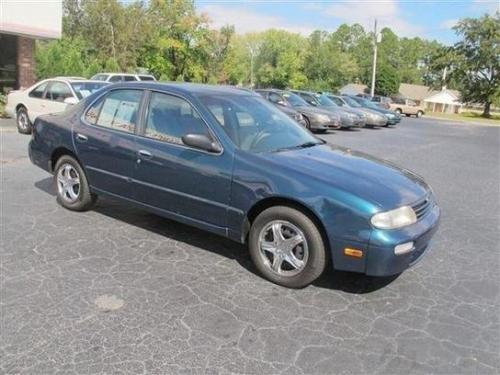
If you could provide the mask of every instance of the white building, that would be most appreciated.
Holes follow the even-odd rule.
[[[444,88],[444,89],[428,97],[423,100],[425,107],[427,111],[437,112],[452,113],[459,113],[461,108],[463,105],[460,101],[460,99],[454,91]]]
[[[34,51],[36,39],[47,39],[60,38],[62,31],[62,0],[0,0],[0,93],[6,89],[30,87],[35,81],[35,68]]]

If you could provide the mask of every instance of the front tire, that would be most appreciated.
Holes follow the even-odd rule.
[[[265,210],[257,216],[251,227],[249,237],[249,248],[252,259],[259,272],[267,279],[277,284],[291,288],[301,288],[307,286],[319,277],[325,269],[327,262],[327,253],[322,236],[317,226],[308,216],[296,209],[284,206],[275,206]]]
[[[18,132],[22,134],[31,134],[32,132],[32,125],[29,119],[29,118],[27,110],[24,106],[20,106],[16,114],[16,121]]]
[[[311,124],[309,119],[305,116],[303,116],[305,123],[305,125],[306,129],[311,130]]]
[[[57,202],[64,207],[70,210],[77,211],[84,211],[90,209],[95,202],[97,197],[93,194],[91,194],[89,185],[84,171],[79,162],[69,155],[63,155],[57,162],[54,171],[54,181],[56,186]]]
[[[400,115],[402,114],[402,110],[400,108],[396,108],[398,109],[394,109],[396,110],[394,111]]]
[[[422,111],[418,111],[416,115],[417,118],[421,118],[423,116],[423,112]]]

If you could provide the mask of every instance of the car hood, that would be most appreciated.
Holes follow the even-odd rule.
[[[381,116],[382,115],[383,117],[383,113],[377,110],[372,109],[364,107],[362,108],[357,108],[357,109],[362,111],[367,114],[369,114]]]
[[[308,114],[315,114],[320,115],[318,114],[330,115],[333,113],[331,112],[333,111],[324,109],[311,106],[295,106],[294,109],[298,111],[307,115]]]
[[[382,108],[376,108],[378,109],[370,108],[366,108],[372,110],[379,113],[386,114],[391,114],[396,116],[397,114],[393,111]]]
[[[354,195],[378,206],[383,210],[388,210],[416,202],[428,194],[429,188],[422,178],[411,172],[386,161],[381,160],[366,154],[330,144],[325,144],[308,148],[261,154],[261,156],[278,167],[290,169],[306,178],[318,179],[334,188]]]

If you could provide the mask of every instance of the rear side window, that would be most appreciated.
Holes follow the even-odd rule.
[[[187,134],[204,134],[210,137],[209,132],[205,124],[198,114],[187,101],[178,97],[166,94],[156,93],[152,93],[146,119],[146,123],[145,136],[167,142],[178,144],[183,144],[182,137]]]
[[[269,97],[268,97],[271,102],[276,103],[283,102],[283,100],[281,96],[275,93],[271,93],[273,92],[269,93]]]
[[[151,76],[148,76],[140,75],[139,78],[141,81],[155,81],[155,78]]]
[[[109,82],[119,82],[123,81],[123,77],[119,75],[115,75],[110,77]]]
[[[107,77],[108,76],[103,74],[99,74],[97,75],[96,75],[92,77],[91,76],[91,80],[106,81]]]
[[[29,95],[31,97],[38,98],[42,98],[46,88],[47,88],[49,82],[48,81],[39,85],[30,92]]]
[[[63,82],[59,82],[55,81],[50,84],[46,93],[46,99],[47,99],[59,102],[64,102],[65,99],[69,97],[73,97],[71,90],[67,84]]]
[[[108,94],[105,98],[100,100],[92,105],[85,114],[85,120],[89,123],[122,131],[134,133],[138,117],[138,112],[142,96],[142,91],[138,90],[114,90]]]
[[[124,81],[134,81],[138,80],[134,77],[136,76],[125,75],[124,77],[123,75]]]

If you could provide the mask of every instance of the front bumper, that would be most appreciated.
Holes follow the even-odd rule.
[[[401,117],[392,117],[394,118],[389,118],[388,123],[388,125],[394,125],[398,124],[401,120]]]
[[[379,117],[375,118],[367,118],[366,123],[366,125],[373,126],[384,126],[387,124],[388,120],[388,119],[384,117]]]
[[[347,117],[342,117],[340,127],[343,128],[362,127],[364,127],[365,123],[363,119],[355,119]]]
[[[339,121],[322,121],[314,120],[312,121],[311,122],[311,129],[314,130],[320,130],[337,129],[341,126]]]
[[[387,276],[399,274],[419,261],[430,248],[431,239],[438,229],[440,217],[440,208],[434,203],[433,208],[422,218],[416,223],[407,227],[394,230],[384,230],[374,229],[370,238],[369,245],[367,251],[365,267],[365,274],[373,276]],[[394,251],[395,246],[410,242],[414,243],[413,250],[405,254],[396,255]]]

